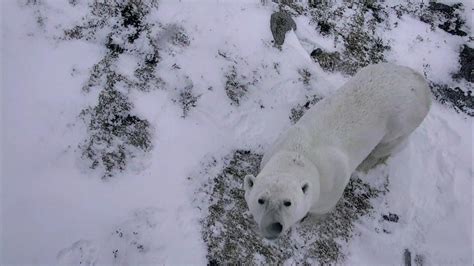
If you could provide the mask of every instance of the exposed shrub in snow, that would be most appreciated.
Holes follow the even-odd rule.
[[[196,199],[205,216],[202,221],[203,228],[202,234],[208,249],[207,257],[210,265],[229,264],[281,264],[285,262],[300,264],[301,263],[317,263],[324,264],[341,262],[345,259],[342,247],[351,237],[355,221],[362,216],[369,214],[372,210],[371,200],[387,192],[388,181],[387,176],[383,177],[384,183],[377,186],[372,185],[362,177],[354,175],[345,190],[344,195],[333,212],[329,214],[323,219],[315,221],[315,217],[308,217],[298,224],[282,237],[274,241],[269,241],[260,236],[246,205],[242,184],[245,174],[257,174],[262,155],[248,150],[238,150],[223,160],[225,164],[223,169],[216,176],[208,176],[217,164],[215,160],[211,162],[200,178],[206,181],[196,194]]]
[[[190,84],[186,86],[181,90],[180,89],[178,97],[174,101],[178,103],[182,109],[183,112],[182,115],[183,118],[186,118],[188,114],[191,109],[197,106],[197,102],[200,97],[200,95],[195,95],[193,89],[194,86],[191,82]]]
[[[150,12],[158,7],[158,0],[130,1],[101,1],[95,0],[90,5],[90,14],[83,18],[82,23],[64,31],[64,35],[66,39],[83,39],[89,41],[97,42],[104,45],[107,49],[108,53],[99,63],[94,66],[91,75],[91,79],[101,79],[102,75],[115,71],[118,56],[124,53],[132,56],[138,59],[138,64],[134,72],[134,76],[127,77],[117,73],[118,78],[127,82],[129,86],[140,90],[147,91],[164,87],[164,82],[157,74],[155,70],[161,58],[159,51],[160,40],[157,36],[156,29],[160,29],[160,25],[156,25],[150,21],[148,16]],[[86,87],[90,85],[91,81],[90,79],[88,83]]]
[[[249,63],[242,57],[238,55],[235,55],[228,51],[218,50],[216,57],[220,57],[225,60],[227,66],[220,69],[222,69],[225,81],[224,87],[226,94],[231,101],[231,105],[239,106],[242,100],[244,100],[250,88],[258,84],[262,79],[261,69],[260,67],[265,68],[265,66],[260,65],[257,69],[251,68],[249,70]],[[275,70],[279,67],[275,66]]]
[[[385,44],[382,39],[369,33],[365,30],[361,28],[356,28],[343,37],[345,49],[344,53],[343,51],[344,56],[348,58],[347,63],[353,67],[346,69],[346,74],[354,74],[361,68],[366,66],[370,64],[375,64],[384,61],[384,56],[383,54],[385,50],[389,49],[389,46]]]
[[[340,52],[336,52],[330,53],[317,49],[312,53],[312,57],[320,64],[322,68],[328,71],[339,71],[345,74],[351,75],[355,74],[357,70],[370,64],[378,63],[384,61],[384,52],[389,49],[388,43],[378,36],[376,29],[378,25],[382,24],[380,27],[389,27],[384,22],[388,15],[377,1],[351,1],[349,2],[340,2],[330,5],[322,3],[314,5],[310,10],[312,20],[318,30],[325,36],[332,36],[336,44],[340,45]]]
[[[408,14],[417,17],[422,21],[431,25],[433,29],[437,27],[451,34],[461,36],[466,36],[465,27],[465,20],[462,18],[461,13],[464,9],[464,5],[461,3],[457,3],[450,5],[430,1],[428,5],[422,2],[415,3],[410,1],[393,7],[399,19],[404,14]]]
[[[80,115],[87,125],[88,136],[84,142],[79,145],[82,157],[90,162],[90,167],[94,169],[98,168],[102,169],[104,178],[112,176],[118,171],[124,171],[131,159],[151,150],[151,131],[149,122],[134,115],[132,111],[133,105],[128,98],[128,94],[131,89],[146,91],[167,87],[162,78],[157,75],[157,67],[161,60],[161,52],[165,51],[172,56],[175,52],[173,47],[188,47],[190,40],[183,28],[176,24],[169,24],[163,25],[148,15],[158,7],[158,0],[127,1],[123,0],[106,1],[94,0],[89,5],[89,12],[78,25],[64,31],[64,39],[81,39],[102,45],[106,48],[106,52],[102,59],[92,67],[89,79],[83,87],[83,91],[100,90],[97,106],[84,109]],[[184,118],[191,108],[195,107],[198,97],[192,94],[192,85],[181,92],[178,101],[182,105]],[[119,63],[132,57],[136,63],[131,73],[121,71]]]
[[[463,45],[463,47],[460,53],[459,58],[459,62],[461,66],[460,70],[459,71],[455,76],[457,78],[461,77],[470,82],[474,82],[474,49],[466,45]]]
[[[149,26],[145,21],[147,16],[151,10],[158,7],[158,0],[152,0],[131,1],[123,0],[107,1],[95,0],[90,3],[90,15],[86,17],[81,25],[76,25],[71,29],[65,30],[65,37],[71,39],[78,39],[95,40],[100,41],[104,38],[103,31],[109,32],[113,29],[115,29],[114,33],[119,33],[120,35],[125,28],[127,30],[123,33],[128,41],[132,44],[144,30],[149,30]]]
[[[306,96],[306,102],[302,104],[298,104],[297,106],[292,108],[290,112],[291,112],[289,118],[294,125],[302,116],[303,116],[305,112],[322,99],[319,95],[314,95],[310,97]]]
[[[162,31],[159,34],[159,38],[161,42],[167,42],[178,46],[185,47],[189,45],[190,43],[190,39],[187,35],[185,29],[181,26],[177,24],[169,24],[162,27]]]
[[[135,70],[134,74],[138,81],[134,87],[140,90],[145,91],[150,91],[159,88],[163,88],[165,85],[164,81],[158,76],[157,76],[155,71],[158,64],[160,60],[160,56],[158,50],[156,50],[152,53],[144,55],[144,60],[138,63],[138,67]]]
[[[308,69],[304,68],[300,69],[298,69],[298,73],[300,76],[299,81],[304,82],[302,83],[306,86],[310,85],[310,81],[311,81],[312,74]]]
[[[237,72],[237,68],[236,65],[232,65],[228,71],[225,75],[226,80],[225,87],[226,94],[231,101],[231,104],[238,106],[246,95],[250,86],[255,84],[259,81],[255,77],[251,77],[250,79],[246,76]]]
[[[87,125],[88,137],[83,143],[79,145],[83,159],[87,160],[90,164],[90,168],[94,169],[98,168],[102,170],[103,174],[102,179],[110,177],[118,171],[123,171],[130,160],[138,155],[138,152],[145,152],[151,150],[151,130],[148,121],[139,118],[131,113],[132,105],[126,96],[114,87],[115,82],[112,76],[108,87],[104,88],[101,92],[96,106],[85,109],[81,112],[81,117]]]
[[[430,86],[431,90],[435,97],[440,103],[445,104],[452,107],[458,112],[463,112],[471,116],[474,116],[474,95],[472,95],[472,90],[469,90],[466,92],[462,90],[458,87],[452,88],[447,85],[441,84],[437,84],[431,83]]]
[[[460,15],[460,13],[464,8],[462,3],[458,3],[451,5],[441,3],[433,2],[429,2],[427,9],[425,9],[420,18],[423,21],[437,26],[445,31],[454,35],[465,36],[468,34],[462,30],[465,23],[464,19]]]
[[[100,92],[97,105],[94,107],[88,107],[81,112],[80,116],[86,124],[88,137],[79,145],[82,158],[89,162],[90,169],[101,169],[103,179],[110,177],[119,172],[125,170],[131,159],[143,153],[151,150],[151,129],[148,121],[139,118],[132,113],[133,106],[128,97],[128,90],[133,87],[140,88],[146,88],[131,80],[125,76],[115,72],[117,55],[111,50],[103,59],[93,66],[89,79],[82,89],[87,92],[96,87]]]
[[[126,77],[122,75],[115,72],[116,57],[113,52],[111,52],[105,56],[97,63],[92,67],[90,72],[90,76],[88,80],[82,88],[84,92],[90,92],[91,89],[103,89],[101,88],[108,85],[105,84],[109,81],[116,83],[117,82],[123,82],[129,86],[133,86],[133,82]]]
[[[243,83],[238,74],[235,66],[232,66],[225,76],[226,78],[225,90],[228,97],[232,102],[232,104],[239,105],[242,98],[244,97],[248,90],[247,84]]]
[[[310,55],[315,61],[319,63],[319,64],[323,70],[332,72],[335,71],[344,69],[344,68],[349,65],[342,61],[341,56],[339,52],[328,52],[324,51],[320,48],[316,48],[318,49],[313,50]],[[342,72],[346,72],[348,71],[344,71]]]

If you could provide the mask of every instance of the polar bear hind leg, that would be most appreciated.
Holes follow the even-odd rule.
[[[387,142],[382,142],[377,145],[362,163],[358,166],[357,170],[360,171],[367,172],[371,169],[380,164],[385,163],[390,155],[399,151],[405,147],[408,141],[408,135],[404,135]]]

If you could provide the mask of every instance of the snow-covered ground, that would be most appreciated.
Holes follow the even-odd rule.
[[[145,151],[132,151],[135,157],[127,161],[125,170],[112,172],[112,176],[105,179],[103,165],[90,170],[91,163],[82,154],[81,144],[93,134],[79,114],[89,106],[96,106],[102,89],[101,81],[87,91],[82,89],[90,78],[94,65],[111,53],[106,46],[109,31],[117,30],[110,25],[121,25],[113,15],[91,38],[64,38],[65,31],[90,19],[91,9],[87,0],[62,0],[2,1],[1,60],[2,151],[1,174],[1,240],[0,265],[70,264],[74,265],[207,264],[214,249],[204,239],[202,222],[212,199],[205,199],[197,192],[222,170],[226,163],[224,158],[239,148],[261,153],[274,141],[280,132],[291,125],[291,109],[314,96],[325,97],[330,95],[350,77],[341,73],[324,71],[309,55],[314,48],[342,52],[343,45],[318,32],[308,13],[295,17],[298,29],[288,33],[281,49],[273,48],[269,19],[274,7],[269,3],[263,6],[259,1],[185,1],[163,0],[146,15],[137,29],[146,24],[161,56],[153,71],[161,80],[160,89],[144,90],[132,86],[119,89],[132,104],[131,114],[149,122],[152,148]],[[403,265],[405,249],[409,251],[414,262],[426,265],[472,265],[473,138],[472,117],[435,101],[428,116],[412,136],[407,147],[367,174],[364,179],[373,184],[381,183],[376,179],[388,176],[388,191],[372,201],[373,214],[358,216],[349,240],[342,242],[343,263],[354,265]],[[433,83],[461,87],[463,91],[472,90],[472,83],[450,77],[460,68],[458,57],[462,45],[474,46],[468,39],[472,32],[467,26],[468,36],[452,35],[407,14],[398,16],[387,6],[387,27],[377,27],[375,33],[392,48],[384,52],[385,60],[412,67]],[[151,48],[143,34],[111,58],[112,70],[133,82],[138,80],[135,72]],[[472,25],[472,6],[465,2],[466,25]],[[388,222],[381,217],[389,213],[397,214],[397,222]],[[256,250],[255,261],[264,262],[268,260]],[[187,92],[194,101],[183,104],[183,94]],[[291,242],[263,243],[276,246],[297,242]],[[287,263],[301,262],[300,257],[292,257]],[[205,165],[216,159],[210,171]],[[186,36],[176,41],[175,32]]]

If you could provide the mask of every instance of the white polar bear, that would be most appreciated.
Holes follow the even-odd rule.
[[[431,103],[431,94],[427,83],[423,77],[410,68],[385,63],[369,66],[361,70],[333,95],[322,100],[313,107],[292,127],[280,136],[263,158],[258,176],[247,175],[244,182],[245,198],[249,208],[265,238],[276,238],[293,224],[305,217],[308,212],[316,214],[324,214],[332,210],[341,197],[353,171],[364,161],[382,159],[400,148],[411,132],[415,130],[428,113]]]

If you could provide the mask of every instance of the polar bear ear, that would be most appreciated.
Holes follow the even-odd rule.
[[[309,187],[309,183],[305,182],[304,182],[301,187],[302,190],[305,195],[308,193]]]
[[[250,175],[246,175],[245,178],[244,183],[244,187],[245,191],[249,191],[254,185],[255,177],[253,175],[249,174]]]

